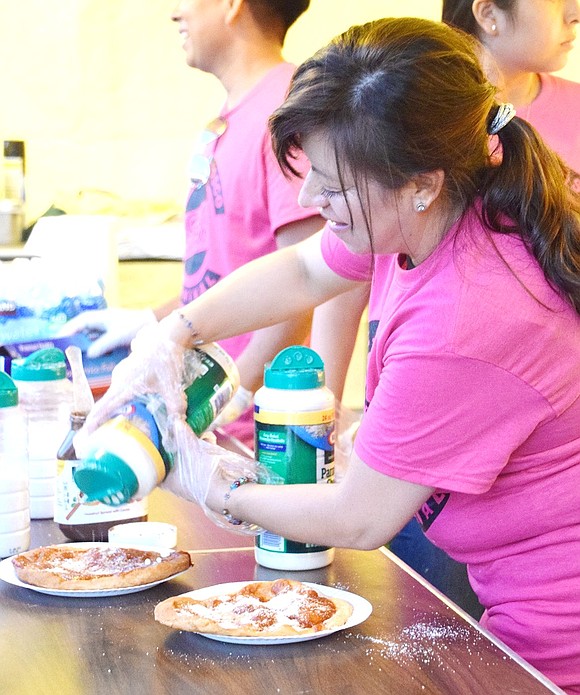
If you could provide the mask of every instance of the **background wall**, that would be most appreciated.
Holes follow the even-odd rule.
[[[27,150],[28,218],[34,219],[53,203],[67,204],[81,190],[104,190],[128,200],[170,205],[180,210],[186,191],[186,165],[195,131],[218,112],[224,95],[217,80],[185,66],[181,40],[170,18],[174,0],[19,0],[15,3],[3,0],[0,12],[0,139],[24,139]],[[310,9],[289,32],[286,54],[291,61],[299,62],[349,25],[388,15],[413,15],[439,19],[439,0],[312,0]],[[563,75],[580,80],[580,49],[578,45]]]

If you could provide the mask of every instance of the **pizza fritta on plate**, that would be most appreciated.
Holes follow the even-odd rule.
[[[28,551],[15,556],[12,561],[17,577],[22,581],[32,585],[49,589],[86,591],[127,588],[160,581],[191,567],[191,556],[185,551],[161,551],[110,546],[105,544],[93,546],[79,546],[63,544],[43,547]]]
[[[155,619],[159,622],[177,629],[194,632],[241,637],[263,637],[298,636],[335,629],[343,626],[352,614],[353,608],[351,604],[341,599],[327,597],[299,581],[287,579],[281,579],[274,581],[261,581],[247,584],[237,592],[217,594],[199,601],[187,595],[173,597],[158,604],[155,609]]]

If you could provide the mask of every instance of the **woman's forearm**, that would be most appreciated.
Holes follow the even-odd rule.
[[[244,484],[231,491],[226,480],[211,485],[206,502],[211,509],[220,513],[225,505],[233,517],[255,524],[275,534],[301,542],[366,550],[376,548],[387,542],[398,532],[433,491],[427,487],[392,478],[368,467],[355,455],[351,459],[347,473],[339,484],[276,485]],[[227,504],[223,499],[228,492]]]
[[[253,331],[310,312],[313,307],[329,298],[350,288],[353,284],[336,275],[325,265],[320,253],[319,236],[315,235],[302,243],[285,248],[246,264],[220,281],[198,298],[180,310],[185,320],[179,321],[173,314],[166,321],[171,337],[178,342],[186,342],[188,335],[187,326],[196,339],[206,343]]]

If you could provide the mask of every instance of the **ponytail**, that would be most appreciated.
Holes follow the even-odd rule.
[[[580,315],[580,197],[573,193],[569,185],[569,170],[558,156],[546,146],[533,127],[517,116],[497,132],[501,148],[501,162],[497,165],[486,168],[479,183],[482,194],[482,210],[484,223],[494,231],[502,233],[516,233],[520,235],[541,267],[548,282],[565,296]]]

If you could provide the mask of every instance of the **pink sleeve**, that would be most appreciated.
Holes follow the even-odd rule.
[[[549,405],[537,391],[509,372],[484,361],[443,352],[431,354],[398,354],[390,357],[382,367],[378,383],[364,417],[355,442],[356,453],[367,465],[385,474],[441,490],[480,494],[488,490],[513,453],[543,421],[551,419],[554,415]]]

